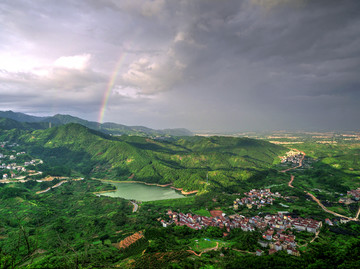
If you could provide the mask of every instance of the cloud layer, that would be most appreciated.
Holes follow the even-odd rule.
[[[8,109],[41,115],[67,113],[93,120],[97,120],[103,99],[110,85],[112,89],[105,113],[105,121],[112,121],[131,125],[145,125],[156,128],[185,127],[195,130],[209,130],[224,131],[278,129],[358,129],[360,90],[360,2],[355,0],[343,0],[340,5],[337,0],[280,0],[172,1],[160,0],[148,1],[136,0],[120,1],[110,0],[62,1],[37,3],[25,1],[1,1],[0,7],[0,106],[2,110]]]

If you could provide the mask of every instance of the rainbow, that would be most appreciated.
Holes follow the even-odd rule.
[[[109,81],[107,85],[106,91],[104,93],[103,99],[101,105],[100,112],[99,110],[98,122],[102,124],[103,120],[105,112],[108,102],[109,97],[112,90],[117,76],[120,68],[124,61],[126,56],[126,53],[123,53],[119,58],[112,73]]]

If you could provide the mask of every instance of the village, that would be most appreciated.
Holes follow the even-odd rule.
[[[281,157],[281,162],[282,164],[286,163],[290,163],[298,165],[301,163],[302,157],[303,156],[300,152],[292,150],[290,150],[290,151],[286,153],[286,155]]]
[[[249,232],[255,231],[255,229],[261,230],[263,239],[258,242],[264,248],[269,247],[269,254],[273,254],[277,251],[286,250],[288,254],[299,255],[295,239],[297,237],[293,234],[293,230],[301,232],[302,231],[317,234],[323,223],[312,219],[294,218],[287,214],[289,212],[280,212],[276,215],[272,215],[268,214],[263,217],[258,216],[250,217],[246,217],[238,214],[227,216],[223,213],[220,216],[208,217],[198,215],[194,215],[190,213],[185,214],[181,212],[177,212],[169,210],[167,214],[169,217],[170,221],[161,220],[163,227],[173,224],[180,226],[186,226],[192,229],[198,230],[206,228],[211,226],[225,229],[224,236],[226,236],[230,233],[232,229],[239,228],[244,231]],[[262,254],[264,251],[257,251]]]
[[[243,231],[248,232],[252,232],[256,230],[261,231],[262,235],[262,239],[257,243],[264,248],[269,248],[268,253],[272,254],[278,251],[283,250],[292,255],[300,256],[295,239],[294,231],[312,233],[317,235],[323,223],[314,219],[295,217],[287,211],[279,211],[276,215],[271,214],[259,215],[251,217],[247,217],[239,214],[227,215],[218,210],[210,211],[212,216],[208,217],[189,213],[185,214],[181,212],[176,212],[169,209],[167,213],[169,220],[160,219],[163,228],[173,224],[179,226],[184,226],[197,230],[204,229],[211,226],[224,229],[223,235],[226,236],[234,229],[239,228]],[[267,189],[253,190],[244,193],[245,197],[241,198],[237,198],[234,202],[234,209],[238,210],[240,206],[245,206],[250,209],[254,207],[258,209],[266,205],[271,205],[276,198],[283,198],[279,192],[272,193],[268,187]],[[259,249],[256,253],[258,255],[263,255],[263,251]]]
[[[4,142],[0,142],[0,149],[2,149],[2,152],[0,152],[0,172],[1,176],[0,179],[0,183],[10,183],[9,179],[17,180],[15,179],[23,180],[26,176],[30,176],[40,174],[41,176],[42,172],[34,170],[34,167],[40,164],[43,164],[43,161],[39,159],[32,159],[26,155],[26,152],[22,151],[18,152],[12,148],[19,147],[19,144],[14,143],[10,143],[6,141]],[[16,159],[21,159],[21,165]],[[25,156],[25,158],[21,158]],[[26,159],[26,161],[22,160]]]
[[[278,198],[282,197],[280,193],[276,192],[277,193],[273,193],[267,188],[268,189],[263,189],[259,190],[253,189],[250,191],[243,194],[247,197],[240,198],[242,199],[237,198],[234,202],[233,206],[235,210],[239,210],[239,206],[247,206],[251,210],[254,206],[258,209],[267,205],[272,205],[274,200],[276,196]]]

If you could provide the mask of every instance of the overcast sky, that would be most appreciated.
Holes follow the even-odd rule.
[[[354,0],[175,0],[171,1],[161,0],[146,1],[138,0],[27,0],[0,0],[0,110],[10,110],[37,115],[69,114],[95,121],[100,120],[101,107],[108,88],[112,85],[103,120],[130,125],[143,125],[153,128],[165,128],[184,127],[194,131],[237,131],[295,129],[321,129],[325,130],[346,129],[359,129],[360,119],[360,0]]]

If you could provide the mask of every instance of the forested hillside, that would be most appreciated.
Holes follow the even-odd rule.
[[[55,167],[63,167],[64,172],[70,170],[89,177],[96,177],[105,179],[128,180],[136,180],[162,184],[172,183],[176,186],[187,190],[204,189],[208,186],[236,191],[239,186],[245,186],[247,182],[256,180],[260,173],[265,171],[276,161],[278,156],[285,152],[285,148],[263,141],[245,138],[217,137],[191,137],[171,138],[164,140],[156,140],[144,137],[130,136],[113,137],[87,128],[79,124],[72,123],[43,130],[25,131],[14,133],[14,130],[2,132],[2,137],[25,145],[29,153],[44,160],[43,171],[51,173],[51,169]]]

